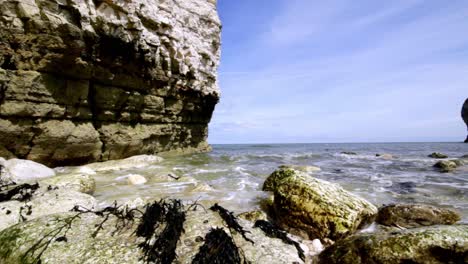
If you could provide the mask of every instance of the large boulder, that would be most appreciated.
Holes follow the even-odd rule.
[[[27,185],[11,186],[10,188],[1,190],[0,194],[4,194],[8,191],[24,186],[22,189],[17,189],[18,193],[9,199],[0,201],[0,230],[27,220],[31,220],[43,216],[56,213],[67,212],[71,210],[77,205],[78,205],[91,209],[97,206],[97,201],[92,196],[79,192],[70,189],[36,184],[38,185]]]
[[[436,226],[411,229],[396,232],[359,234],[338,242],[324,251],[320,254],[318,263],[329,264],[337,263],[342,264],[393,263],[460,263],[468,263],[468,225],[455,225],[453,226]]]
[[[452,210],[429,205],[417,204],[397,204],[381,207],[379,211],[376,222],[383,225],[404,228],[412,228],[424,226],[437,225],[443,224],[447,225],[455,223],[461,219],[459,214]]]
[[[78,165],[96,161],[119,159],[140,154],[151,154],[170,151],[181,152],[195,152],[210,150],[206,140],[208,131],[207,127],[219,97],[217,81],[217,71],[220,55],[220,40],[221,24],[217,13],[215,0],[173,0],[161,1],[143,0],[121,1],[82,0],[78,1],[48,0],[3,0],[0,9],[0,156],[34,160],[49,166]]]
[[[462,164],[460,161],[454,160],[442,160],[433,165],[433,167],[437,168],[440,172],[446,173],[454,171],[459,166]]]
[[[461,114],[464,121],[467,127],[467,131],[468,129],[468,98],[467,98],[464,103],[462,109]],[[466,140],[465,138],[465,143],[468,143],[468,134]]]
[[[276,219],[284,228],[288,229],[291,233],[295,233],[311,239],[330,239],[335,240],[343,238],[353,233],[360,228],[373,221],[378,211],[376,207],[367,201],[345,190],[337,184],[314,178],[303,172],[286,167],[282,167],[270,175],[265,182],[263,188],[264,191],[272,191],[274,195],[274,201],[273,205]]]
[[[29,160],[15,159],[11,159],[6,161],[0,161],[0,166],[2,166],[2,171],[1,173],[3,180],[12,181],[17,183],[21,183],[26,182],[38,180],[44,178],[55,176],[55,170],[51,169],[44,165]]]
[[[217,263],[249,263],[304,263],[295,246],[285,243],[280,239],[268,237],[261,229],[253,227],[253,223],[237,218],[239,226],[247,233],[242,233],[228,227],[227,223],[219,213],[196,205],[181,207],[174,201],[169,203],[162,209],[158,205],[164,202],[155,203],[143,208],[138,208],[112,207],[96,212],[84,210],[49,216],[22,223],[0,232],[0,263],[35,263],[40,260],[49,263]],[[229,262],[235,258],[239,262]]]

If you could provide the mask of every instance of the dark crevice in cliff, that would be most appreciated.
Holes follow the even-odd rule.
[[[7,85],[4,83],[0,83],[0,105],[4,103],[6,90],[7,90]]]
[[[88,96],[88,103],[92,116],[92,121],[91,119],[94,128],[99,134],[99,138],[102,145],[101,146],[100,160],[102,160],[106,149],[106,142],[104,139],[104,135],[100,132],[101,124],[98,120],[98,108],[96,100],[96,92],[95,81],[96,80],[92,79],[89,81]]]

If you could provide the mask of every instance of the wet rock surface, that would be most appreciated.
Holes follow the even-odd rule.
[[[338,242],[321,253],[318,258],[318,263],[351,263],[355,264],[364,263],[464,263],[468,262],[468,226],[464,225],[456,225],[452,226],[439,226],[425,227],[395,232],[385,232],[366,234],[359,234]]]
[[[429,155],[428,156],[428,157],[436,159],[444,159],[448,158],[448,156],[442,153],[436,152],[433,153]]]
[[[318,238],[322,239],[327,238],[334,240],[341,239],[353,233],[361,227],[372,222],[377,213],[377,209],[374,205],[359,197],[346,191],[338,185],[329,182],[314,178],[302,172],[289,168],[283,167],[276,171],[268,177],[264,184],[263,189],[266,191],[272,191],[274,195],[273,207],[276,219],[287,231],[310,239],[314,239]]]
[[[227,260],[232,258],[253,263],[303,263],[294,246],[285,243],[280,239],[268,237],[261,229],[253,227],[253,223],[237,218],[238,223],[247,233],[248,241],[238,232],[230,228],[222,217],[215,211],[203,209],[201,206],[191,205],[181,207],[175,206],[178,201],[169,201],[162,207],[164,201],[148,204],[145,208],[112,207],[97,212],[84,210],[45,217],[20,224],[0,232],[0,258],[3,263],[17,263],[21,261],[47,260],[51,263],[67,263],[71,258],[78,263],[147,263],[151,261],[159,263],[192,263],[197,259],[199,263],[208,263],[202,261],[207,254],[213,259]],[[170,221],[176,216],[178,220]],[[221,249],[218,245],[225,245]]]
[[[432,166],[440,171],[440,172],[445,173],[451,172],[453,171],[463,164],[459,161],[453,160],[443,160],[438,162]]]
[[[18,185],[2,188],[0,193],[4,194],[17,188],[18,190],[17,194],[4,200],[0,201],[0,230],[19,223],[55,213],[68,212],[78,205],[88,208],[93,208],[97,206],[96,200],[90,195],[75,191],[71,189],[61,188],[60,187],[35,184],[26,184],[24,185]]]
[[[220,51],[220,23],[216,10],[216,1],[193,0],[183,1],[108,1],[8,0],[2,2],[0,12],[0,156],[34,160],[49,166],[75,165],[98,161],[123,158],[140,154],[150,154],[169,151],[180,152],[207,151],[209,147],[206,142],[207,126],[219,97],[218,87],[216,82]]]
[[[383,225],[404,228],[414,228],[424,226],[439,225],[443,224],[448,225],[453,224],[460,220],[460,215],[454,211],[449,209],[434,207],[436,206],[417,204],[399,204],[395,205],[391,205],[380,208],[376,221],[378,223]]]

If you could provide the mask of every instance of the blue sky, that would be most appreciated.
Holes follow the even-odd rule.
[[[314,142],[380,142],[413,141],[462,141],[466,136],[466,128],[460,116],[461,107],[468,94],[468,0],[435,1],[421,0],[369,1],[259,0],[218,0],[218,10],[223,24],[221,64],[219,70],[219,83],[221,90],[221,101],[217,106],[210,127],[209,143],[291,143]]]

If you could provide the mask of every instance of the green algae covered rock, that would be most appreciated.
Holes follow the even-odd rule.
[[[300,171],[285,167],[282,167],[270,175],[264,183],[263,190],[268,191],[272,191],[274,195],[274,205],[275,217],[282,227],[288,230],[292,233],[297,234],[310,239],[320,238],[321,239],[328,238],[334,240],[343,238],[353,233],[358,229],[373,221],[378,211],[376,207],[367,201],[353,194],[348,192],[338,185],[322,180],[314,178]]]
[[[448,156],[442,153],[436,152],[433,153],[429,155],[428,156],[428,157],[436,159],[444,159],[448,158]]]
[[[449,209],[435,207],[435,206],[419,204],[397,204],[395,205],[390,205],[380,208],[376,221],[377,223],[388,226],[393,226],[403,228],[413,228],[422,226],[426,226],[442,224],[453,224],[461,219],[458,213]]]
[[[453,160],[443,160],[441,161],[440,161],[435,164],[434,165],[435,168],[439,169],[440,172],[446,173],[454,171],[459,165],[461,164]]]
[[[77,211],[48,216],[15,225],[0,232],[0,264],[25,263],[88,263],[193,263],[194,258],[200,253],[201,249],[206,243],[208,235],[213,229],[222,229],[234,243],[234,253],[241,256],[245,263],[305,263],[299,256],[297,250],[293,245],[285,244],[282,240],[268,237],[261,229],[253,227],[253,223],[237,217],[238,224],[246,231],[247,240],[241,234],[228,226],[219,213],[196,205],[177,206],[177,201],[162,201],[152,203],[145,207],[132,208],[115,205],[98,211],[89,211],[82,208]],[[167,206],[163,208],[157,207],[163,204]]]
[[[453,226],[439,226],[425,227],[394,232],[367,234],[359,234],[338,242],[321,253],[318,258],[318,263],[330,264],[337,263],[343,264],[378,263],[468,263],[468,225],[455,225]]]

